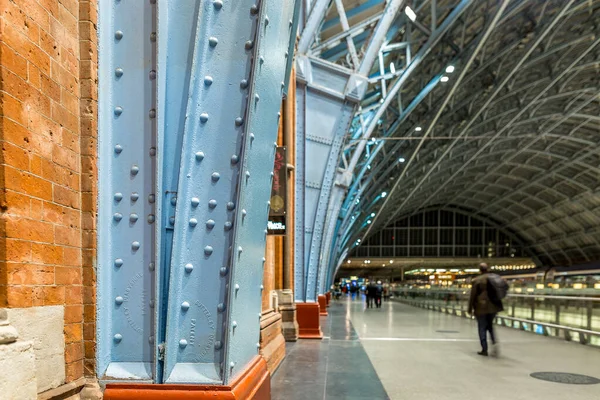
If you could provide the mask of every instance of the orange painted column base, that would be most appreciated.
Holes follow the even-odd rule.
[[[324,295],[319,295],[318,297],[318,301],[320,309],[320,315],[322,316],[326,316],[328,315],[327,310],[327,303],[326,296]]]
[[[299,326],[298,335],[298,339],[323,339],[323,334],[320,327],[319,310],[320,308],[318,303],[296,303],[296,318]]]
[[[265,360],[260,356],[256,356],[245,371],[229,386],[182,384],[128,384],[124,383],[112,384],[107,384],[104,394],[104,400],[129,400],[133,399],[156,400],[168,400],[172,399],[185,400],[271,400],[270,377]]]
[[[331,299],[331,292],[327,292],[325,296],[326,296],[326,303],[327,307],[329,307]]]

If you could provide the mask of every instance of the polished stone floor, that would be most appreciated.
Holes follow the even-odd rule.
[[[533,399],[554,400],[600,400],[600,384],[592,385],[561,384],[534,379],[529,375],[536,372],[557,372],[581,374],[600,378],[600,349],[501,327],[496,328],[502,345],[500,358],[485,358],[475,354],[479,349],[475,322],[465,319],[393,302],[384,303],[382,309],[365,309],[363,302],[344,299],[332,302],[328,310],[330,315],[322,319],[325,340],[319,341],[302,340],[288,345],[286,358],[272,379],[273,400],[315,399],[351,399],[471,400],[529,400]]]

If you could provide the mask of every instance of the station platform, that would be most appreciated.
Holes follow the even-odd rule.
[[[496,358],[476,355],[480,349],[475,321],[390,301],[384,302],[381,309],[365,309],[365,301],[343,299],[331,302],[327,317],[322,317],[324,340],[301,340],[295,343],[288,343],[287,356],[272,378],[272,400],[368,399],[455,400],[528,400],[532,399],[557,400],[587,400],[600,399],[600,348],[498,326],[497,333],[500,343],[500,356]],[[560,383],[537,379],[530,375],[543,372],[574,374],[588,376],[587,380],[577,376],[567,377],[571,383]],[[551,379],[560,377],[555,374],[546,374]]]

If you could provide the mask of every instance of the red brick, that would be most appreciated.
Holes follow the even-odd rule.
[[[28,16],[36,23],[42,28],[47,29],[49,21],[48,20],[48,13],[37,1],[29,0],[10,0],[17,4],[20,9],[24,11],[27,16]]]
[[[60,285],[82,285],[82,272],[81,268],[77,267],[55,267],[55,284]]]
[[[2,118],[2,123],[4,131],[8,129],[16,129],[11,125],[16,125],[23,129],[27,124],[27,118],[23,104],[23,103],[14,97],[4,92],[0,92],[0,115],[1,115],[7,118]],[[5,132],[4,139],[10,141],[12,141],[7,138]]]
[[[44,30],[40,30],[40,47],[54,59],[59,61],[60,57],[60,53],[59,44],[54,37]]]
[[[83,311],[84,309],[82,305],[67,305],[65,308],[65,314],[64,318],[65,320],[65,324],[79,323],[83,323]]]
[[[22,217],[30,217],[30,197],[26,195],[19,193],[11,191],[5,191],[3,198],[0,198],[0,203],[4,211],[5,215],[8,215]]]
[[[50,244],[31,243],[32,255],[32,262],[36,263],[40,263],[46,265],[62,265],[64,261],[63,252],[63,247]]]
[[[82,360],[71,363],[67,364],[66,363],[65,369],[66,377],[66,381],[67,383],[75,381],[83,377],[83,360]]]
[[[8,307],[13,308],[31,307],[33,302],[33,292],[32,287],[28,286],[8,286],[6,290],[7,304]]]
[[[66,295],[66,299],[68,304],[83,304],[83,287],[81,286],[66,286],[65,289]]]
[[[65,361],[67,364],[82,360],[84,356],[83,351],[83,341],[77,341],[79,342],[72,343],[65,346]]]
[[[63,186],[54,185],[54,202],[65,206],[79,209],[81,204],[80,195],[78,192],[62,187]]]
[[[23,264],[7,263],[7,283],[10,285],[51,285],[54,281],[54,268],[52,267],[43,266],[32,264]]]
[[[39,90],[41,89],[41,78],[42,74],[40,70],[37,67],[30,63],[28,63],[28,82],[34,87]]]
[[[34,220],[22,218],[6,218],[6,233],[7,237],[39,242],[44,242],[49,243],[53,242],[54,234],[53,226],[50,224]]]
[[[70,246],[81,246],[81,230],[62,226],[55,226],[55,243]]]
[[[0,58],[2,61],[2,66],[6,68],[23,79],[27,79],[28,75],[27,62],[24,58],[19,55],[4,43],[0,43]]]
[[[30,203],[31,205],[30,218],[37,220],[42,220],[43,205],[43,201],[41,200],[31,198]]]
[[[46,75],[41,74],[41,86],[42,92],[56,102],[60,102],[61,98],[61,87],[56,82]]]
[[[64,265],[71,267],[81,267],[82,263],[82,251],[80,248],[70,247],[63,247],[64,261]],[[79,273],[82,275],[82,272]]]
[[[31,261],[32,253],[32,245],[29,241],[17,240],[18,239],[4,238],[4,246],[0,246],[0,254],[2,259],[7,261],[20,262],[27,262]]]
[[[64,286],[47,286],[43,288],[44,300],[44,305],[65,305],[65,293],[66,291]]]
[[[25,104],[28,112],[32,111],[36,111],[46,115],[50,115],[50,102],[49,98],[40,93],[37,89],[28,84],[28,82],[10,71],[8,71],[3,66],[0,70],[2,71],[2,79],[0,82],[0,88]]]
[[[1,163],[9,165],[18,169],[26,171],[29,170],[29,155],[27,151],[12,144],[4,141],[0,143],[1,147],[0,160]]]

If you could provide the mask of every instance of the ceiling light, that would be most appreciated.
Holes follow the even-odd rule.
[[[442,76],[441,78],[441,82],[446,82],[450,79],[446,76]]]
[[[394,260],[390,260],[389,263],[392,264],[394,263]]]
[[[415,131],[419,132],[422,131],[422,127],[418,126],[415,128]]]
[[[401,163],[404,163],[405,162],[405,158],[402,157],[397,160]]]
[[[415,21],[417,17],[414,11],[408,6],[406,6],[405,11],[405,13],[410,20],[414,22]]]
[[[369,220],[368,219],[367,224],[371,224],[371,222],[373,221]]]
[[[445,73],[449,73],[449,74],[454,72],[455,68],[453,65],[448,65],[450,66],[447,66],[445,71],[447,72]]]
[[[375,217],[376,214],[375,213],[371,213],[371,217]]]
[[[395,74],[396,72],[395,66],[393,62],[391,62],[390,65],[390,69],[392,74]]]
[[[382,198],[385,198],[387,196],[387,192],[382,192],[381,195]]]
[[[361,241],[361,239],[358,239],[357,242],[360,243]]]

